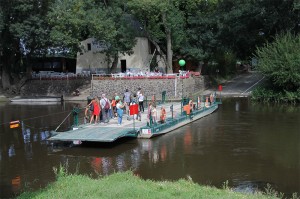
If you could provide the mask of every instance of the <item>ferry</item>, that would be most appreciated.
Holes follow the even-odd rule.
[[[218,104],[219,106],[220,102],[215,102],[210,105],[206,105],[203,103],[204,106],[201,108],[192,110],[191,114],[186,114],[185,112],[181,115],[174,118],[167,118],[166,122],[161,124],[155,124],[142,127],[140,129],[138,136],[138,138],[150,138],[164,134],[168,133],[174,130],[190,123],[206,116],[212,113],[218,109]]]

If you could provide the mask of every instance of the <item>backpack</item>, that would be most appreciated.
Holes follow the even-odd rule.
[[[90,111],[94,111],[94,105],[92,103],[90,106]]]
[[[104,108],[105,110],[109,110],[110,109],[110,105],[108,99],[104,101],[106,101]]]

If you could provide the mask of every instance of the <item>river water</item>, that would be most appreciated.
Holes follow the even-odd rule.
[[[221,188],[225,182],[236,191],[251,192],[264,189],[269,184],[277,191],[289,196],[295,192],[300,193],[300,106],[255,104],[246,98],[226,98],[215,113],[169,133],[152,139],[132,139],[122,140],[112,144],[100,144],[77,146],[69,145],[69,143],[52,143],[47,140],[51,133],[66,117],[76,104],[72,103],[39,105],[17,105],[9,103],[0,103],[0,198],[6,198],[15,197],[24,190],[37,190],[56,180],[53,168],[64,165],[70,173],[86,174],[95,177],[109,174],[114,172],[131,170],[135,174],[144,179],[165,180],[191,179],[195,182],[204,185],[209,185]],[[22,124],[20,128],[9,129],[9,121],[20,120]],[[61,128],[71,125],[73,119],[67,119]],[[82,107],[85,103],[77,104]]]

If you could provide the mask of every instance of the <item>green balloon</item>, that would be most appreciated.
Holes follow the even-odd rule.
[[[180,66],[184,66],[186,62],[184,61],[186,60],[181,59],[180,61],[179,59],[179,64]]]

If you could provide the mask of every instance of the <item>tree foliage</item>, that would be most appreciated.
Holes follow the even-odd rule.
[[[285,34],[280,34],[276,36],[274,42],[270,43],[266,43],[265,46],[258,48],[256,52],[258,61],[258,69],[271,81],[275,89],[291,91],[295,91],[300,88],[300,34],[295,35],[289,32]]]
[[[112,62],[115,63],[117,58],[118,53],[131,53],[133,47],[135,43],[135,36],[133,33],[133,28],[130,26],[131,20],[121,8],[122,4],[117,1],[113,1],[107,4],[100,1],[88,0],[57,0],[53,5],[48,15],[50,21],[53,27],[51,33],[51,37],[57,46],[67,49],[74,55],[80,50],[80,42],[88,38],[92,37],[99,41],[106,42],[108,47],[106,51],[109,61],[112,56],[115,60]]]
[[[146,33],[151,42],[155,45],[158,52],[162,58],[167,57],[165,62],[167,65],[166,72],[171,72],[171,74],[173,70],[172,68],[173,52],[182,47],[183,42],[186,38],[185,27],[185,10],[181,9],[181,6],[187,1],[172,0],[168,1],[154,0],[129,0],[128,5],[131,13],[141,22]]]
[[[80,42],[90,37],[95,32],[101,33],[103,39],[106,39],[114,35],[113,23],[110,19],[106,17],[106,13],[100,5],[95,5],[95,2],[92,0],[58,0],[51,6],[51,10],[48,14],[48,18],[52,27],[51,32],[51,38],[54,42],[56,46],[62,48],[62,50],[67,49],[71,55],[75,56],[78,51],[80,51]]]
[[[28,72],[30,71],[30,61],[31,57],[41,54],[49,45],[49,26],[46,19],[46,15],[48,11],[48,8],[52,1],[53,0],[1,0],[0,5],[2,16],[0,21],[2,21],[2,28],[0,34],[0,60],[1,58],[0,67],[2,74],[2,87],[7,90],[13,80],[11,74],[14,73],[20,74],[20,71],[25,71],[27,65]],[[24,64],[23,59],[27,60],[28,65]]]
[[[257,47],[263,46],[265,42],[272,42],[275,35],[288,30],[294,34],[299,34],[300,3],[296,0],[173,0],[164,1],[160,0],[112,0],[108,1],[104,0],[0,0],[0,7],[0,64],[2,75],[13,72],[19,72],[25,58],[30,63],[31,56],[43,56],[47,54],[67,54],[74,57],[80,49],[80,42],[91,36],[110,45],[105,51],[108,60],[114,60],[110,63],[112,72],[118,61],[118,53],[131,53],[135,42],[135,35],[146,36],[155,46],[158,52],[167,64],[167,72],[172,72],[172,61],[182,58],[191,60],[195,63],[204,62],[218,62],[225,75],[233,69],[232,64],[235,58],[245,61],[252,57]]]

